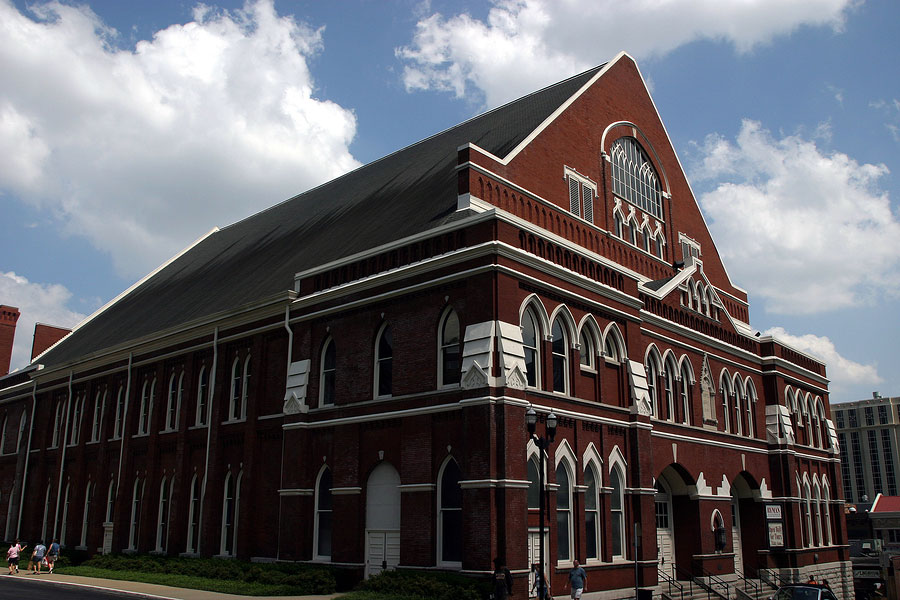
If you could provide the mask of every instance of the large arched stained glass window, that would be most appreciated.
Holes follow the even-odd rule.
[[[615,194],[646,212],[659,219],[663,219],[662,200],[662,194],[657,174],[647,155],[636,140],[631,137],[622,137],[614,142],[611,150],[613,189]]]

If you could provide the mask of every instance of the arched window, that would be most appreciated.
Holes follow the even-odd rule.
[[[614,558],[625,558],[625,542],[626,538],[625,531],[624,504],[624,487],[622,479],[622,475],[618,466],[614,466],[611,471],[610,476],[611,493],[610,500],[612,540],[612,554]]]
[[[85,490],[83,514],[81,532],[80,547],[86,547],[88,531],[90,523],[90,513],[93,493],[96,486],[89,481],[88,480]]]
[[[823,494],[824,516],[826,531],[826,542],[829,546],[833,544],[831,519],[830,504],[830,493],[827,481],[823,485]]]
[[[821,502],[821,490],[817,481],[814,486],[814,494],[813,505],[815,516],[814,514],[814,519],[816,526],[816,546],[823,546],[823,528]]]
[[[462,554],[462,533],[463,529],[462,516],[462,491],[459,483],[461,479],[461,472],[455,460],[451,459],[445,463],[439,482],[438,496],[439,500],[438,514],[439,548],[439,563],[461,566]]]
[[[566,334],[561,319],[557,318],[554,322],[551,329],[552,343],[553,367],[553,392],[568,393],[568,343]]]
[[[249,392],[250,378],[250,355],[242,363],[239,357],[235,357],[232,367],[231,389],[228,419],[231,421],[236,421],[245,418]]]
[[[60,528],[59,543],[62,547],[66,547],[67,540],[66,536],[70,498],[70,483],[67,482],[64,495],[62,518]]]
[[[102,416],[105,411],[107,391],[103,391],[101,397],[101,393],[99,390],[95,396],[91,435],[90,441],[94,442],[99,441],[102,427]]]
[[[730,409],[732,392],[730,381],[726,372],[723,372],[720,378],[720,390],[722,394],[723,417],[724,429],[727,433],[731,431],[731,413]]]
[[[668,357],[665,363],[665,371],[664,375],[666,400],[666,420],[674,422],[676,418],[675,414],[676,378],[678,371],[674,361],[671,357]]]
[[[522,332],[527,382],[528,387],[538,387],[540,380],[539,376],[540,354],[539,346],[540,334],[540,330],[531,309],[527,309],[522,316]]]
[[[810,487],[809,482],[803,482],[803,493],[801,501],[801,504],[803,508],[803,518],[807,535],[804,545],[808,547],[814,545],[812,519],[812,507]]]
[[[595,360],[596,350],[592,333],[588,326],[584,326],[579,336],[580,354],[580,366],[588,368],[595,368]]]
[[[115,424],[113,434],[113,438],[118,439],[124,435],[125,417],[125,397],[124,388],[120,386],[117,393],[115,420]]]
[[[619,350],[613,334],[608,331],[604,343],[604,357],[611,362],[620,362]]]
[[[242,393],[240,407],[240,412],[237,418],[242,419],[246,418],[247,410],[249,402],[249,398],[251,379],[251,356],[248,355],[244,361],[243,368]]]
[[[646,375],[651,407],[651,415],[655,417],[659,417],[658,395],[658,389],[659,369],[658,364],[654,356],[648,354],[645,364]]]
[[[745,386],[747,393],[746,412],[747,410],[747,435],[752,438],[755,437],[755,425],[753,417],[756,409],[757,398],[754,386],[752,384],[751,380],[748,379]]]
[[[621,239],[624,239],[624,220],[621,213],[615,210],[614,214],[614,218],[615,236]]]
[[[440,377],[439,386],[455,385],[460,382],[460,323],[456,312],[451,309],[445,313],[440,329],[439,349],[440,361]]]
[[[114,517],[115,495],[115,480],[111,479],[108,488],[105,518],[105,522],[112,522]]]
[[[682,412],[682,423],[687,424],[691,424],[692,407],[691,406],[691,373],[686,358],[682,364],[681,377],[681,390]]]
[[[200,483],[197,475],[195,473],[191,484],[188,525],[188,535],[187,539],[186,552],[191,553],[197,553],[199,546],[199,527],[201,504]]]
[[[332,338],[328,338],[325,343],[321,357],[320,368],[320,389],[319,393],[320,405],[333,405],[335,401],[336,363],[336,352],[334,340]]]
[[[316,554],[315,559],[320,560],[331,560],[332,550],[332,477],[331,470],[325,467],[320,474],[316,486],[315,524]]]
[[[209,374],[205,365],[200,368],[200,373],[198,377],[198,385],[196,418],[195,425],[202,426],[208,424],[208,404],[209,382]]]
[[[571,561],[572,553],[573,531],[572,504],[570,477],[564,460],[558,466],[556,472],[557,489],[556,494],[557,504],[556,508],[557,522],[557,561]]]
[[[392,361],[393,353],[392,334],[390,326],[385,324],[380,331],[377,337],[375,346],[376,350],[375,379],[375,391],[377,397],[384,397],[392,395]]]
[[[528,460],[527,469],[529,484],[527,495],[527,500],[528,508],[536,510],[540,508],[540,475],[537,457],[533,457]]]
[[[822,439],[822,421],[823,423],[821,403],[819,403],[818,398],[814,401],[813,424],[814,422],[815,443],[816,447],[822,448],[824,447]]]
[[[59,445],[62,416],[62,412],[64,408],[64,402],[61,400],[57,402],[56,409],[54,416],[54,423],[51,447],[58,447]]]
[[[610,153],[612,165],[613,193],[657,218],[662,220],[662,195],[656,171],[643,149],[634,137],[621,137],[613,143]]]
[[[156,551],[163,552],[167,551],[170,504],[171,485],[167,478],[163,477],[160,485],[157,527],[156,546]]]
[[[642,247],[645,252],[650,252],[651,237],[649,229],[641,229]]]
[[[79,432],[84,400],[84,395],[77,395],[72,405],[72,420],[70,426],[70,434],[69,445],[72,446],[77,445],[79,438]]]
[[[150,381],[145,381],[142,388],[142,392],[141,409],[138,430],[138,434],[148,434],[152,415],[152,410],[155,394],[156,379],[154,378]]]
[[[226,476],[224,487],[220,553],[224,556],[233,556],[234,552],[236,529],[237,503],[239,491],[239,483],[235,483],[235,479],[229,471]]]
[[[586,560],[599,559],[601,555],[600,532],[599,498],[598,494],[599,488],[599,478],[593,465],[589,465],[585,470],[585,494],[584,499],[585,521],[586,553]]]
[[[132,506],[129,534],[129,549],[133,550],[137,550],[139,538],[140,527],[141,507],[144,486],[142,479],[136,479],[134,485],[133,491]]]
[[[639,244],[639,235],[635,220],[630,218],[629,223],[629,240],[633,245],[638,246]]]
[[[183,394],[183,382],[184,374],[183,372],[178,376],[174,373],[170,376],[166,416],[166,431],[173,431],[177,429],[178,425],[178,415],[180,411],[181,402]]]

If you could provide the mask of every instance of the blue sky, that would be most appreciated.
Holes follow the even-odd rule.
[[[900,2],[838,0],[709,2],[705,0],[496,0],[492,2],[389,2],[187,1],[52,3],[0,0],[0,221],[0,302],[22,310],[12,368],[27,364],[34,321],[71,327],[200,236],[502,103],[613,58],[622,49],[636,57],[734,282],[750,293],[752,326],[828,361],[833,402],[900,393],[900,180]]]

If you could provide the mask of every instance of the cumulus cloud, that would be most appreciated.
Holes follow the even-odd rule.
[[[830,380],[832,393],[839,392],[858,385],[872,385],[881,383],[883,379],[879,376],[876,365],[864,365],[848,359],[839,354],[832,341],[827,337],[822,337],[810,334],[800,335],[793,335],[789,333],[781,326],[765,330],[764,335],[770,335],[782,341],[788,345],[825,361],[827,366],[827,373]]]
[[[856,4],[856,0],[814,0],[786,3],[781,0],[745,0],[741,2],[722,2],[717,0],[633,0],[626,2],[614,0],[492,0],[492,6],[484,22],[465,13],[447,17],[437,12],[419,19],[411,44],[396,49],[397,56],[406,62],[403,77],[407,90],[431,89],[451,92],[461,98],[474,88],[482,92],[487,106],[495,106],[560,79],[561,75],[574,74],[611,58],[623,49],[639,59],[663,55],[684,44],[703,39],[724,40],[743,53],[804,26],[828,26],[840,32],[847,14]]]
[[[257,0],[236,11],[220,11],[198,3],[190,23],[169,26],[131,48],[117,48],[118,35],[87,7],[54,2],[30,5],[26,15],[6,0],[0,0],[0,151],[0,192],[19,197],[57,218],[68,232],[87,237],[95,247],[110,254],[120,274],[130,278],[141,276],[215,225],[226,225],[358,166],[348,148],[357,128],[354,113],[330,101],[317,99],[308,60],[322,49],[322,31],[276,13],[272,0]]]
[[[900,295],[900,256],[895,245],[900,236],[900,220],[892,211],[889,194],[879,188],[880,181],[889,171],[883,164],[861,164],[842,152],[822,152],[815,143],[793,134],[778,139],[754,121],[745,120],[734,142],[717,135],[709,136],[699,148],[699,161],[692,174],[695,181],[710,180],[715,188],[698,199],[707,217],[719,251],[737,283],[749,289],[752,296],[763,298],[767,311],[785,314],[809,314],[847,307],[860,306]]]
[[[70,329],[84,319],[85,315],[66,307],[73,295],[64,285],[54,284],[35,283],[13,272],[0,272],[0,298],[4,304],[18,308],[21,313],[17,323],[11,363],[11,370],[23,367],[30,362],[34,328],[36,322]]]

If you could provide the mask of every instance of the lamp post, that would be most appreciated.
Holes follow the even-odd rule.
[[[539,437],[536,433],[537,414],[533,408],[529,407],[525,414],[527,429],[531,438],[538,448],[540,457],[539,466],[539,544],[538,596],[539,600],[544,600],[544,588],[546,584],[546,575],[544,571],[545,559],[544,529],[545,513],[545,493],[544,474],[546,458],[545,452],[554,440],[557,426],[557,416],[551,411],[547,417],[545,433]]]

